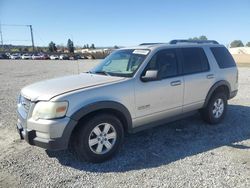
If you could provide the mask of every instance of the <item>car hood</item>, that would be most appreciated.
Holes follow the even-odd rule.
[[[21,95],[28,99],[32,101],[46,100],[50,100],[52,98],[61,94],[81,89],[89,88],[91,87],[98,86],[115,82],[126,79],[127,78],[110,76],[109,76],[85,73],[81,73],[83,74],[67,76],[53,79],[43,81],[32,84],[25,87],[21,90]]]

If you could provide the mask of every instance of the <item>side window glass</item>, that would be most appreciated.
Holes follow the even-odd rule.
[[[183,70],[184,74],[189,74],[193,73],[202,72],[202,64],[199,53],[199,48],[183,48],[182,51],[184,61],[183,64]]]
[[[220,68],[224,68],[235,67],[236,65],[234,60],[232,56],[229,52],[225,47],[212,47],[211,50]]]
[[[154,55],[148,64],[146,70],[157,70],[160,72],[158,73],[160,78],[165,78],[172,77],[178,75],[178,64],[176,55],[175,50],[169,49],[165,50],[163,50]]]
[[[202,72],[210,70],[209,69],[209,65],[207,57],[203,49],[201,48],[196,47],[193,47],[189,48],[182,48],[183,60],[183,73],[185,74],[189,74]]]

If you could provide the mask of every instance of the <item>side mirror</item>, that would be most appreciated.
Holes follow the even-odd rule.
[[[153,81],[158,80],[158,70],[147,70],[144,76],[141,77],[141,80],[144,82]]]

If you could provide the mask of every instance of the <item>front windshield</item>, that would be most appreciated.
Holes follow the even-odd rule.
[[[145,59],[149,52],[149,50],[140,49],[140,50],[131,49],[127,49],[125,50],[118,50],[112,53],[108,56],[98,65],[93,69],[92,68],[91,73],[102,74],[114,76],[128,77],[132,77],[141,64]]]

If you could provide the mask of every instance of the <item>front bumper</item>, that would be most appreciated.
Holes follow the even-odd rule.
[[[37,146],[45,149],[52,150],[63,150],[68,148],[68,146],[71,134],[73,129],[77,123],[77,122],[69,118],[66,117],[62,119],[52,120],[43,120],[35,122],[36,121],[31,120],[27,120],[26,127],[23,126],[23,119],[19,118],[16,127],[21,139],[23,139],[31,145]],[[53,139],[53,135],[57,135],[57,137]]]
[[[21,139],[23,139],[31,145],[37,146],[45,149],[52,150],[62,150],[67,149],[68,145],[68,144],[65,139],[64,141],[62,138],[50,139],[48,139],[40,138],[36,136],[36,131],[34,130],[26,130],[17,126],[17,129]]]

